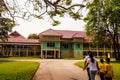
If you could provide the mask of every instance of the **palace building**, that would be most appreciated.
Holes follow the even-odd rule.
[[[8,36],[8,40],[4,41],[2,41],[0,42],[1,48],[1,53],[0,54],[4,56],[34,56],[38,55],[39,57],[40,53],[40,45],[39,40],[31,39],[27,39],[20,34],[16,31],[14,32],[13,32]]]
[[[0,42],[1,48],[1,52],[0,54],[6,56],[39,56],[41,58],[52,58],[56,59],[65,58],[82,58],[86,55],[89,50],[93,52],[95,56],[99,57],[101,56],[105,56],[109,55],[109,56],[113,57],[113,48],[111,47],[107,47],[103,46],[101,47],[98,45],[97,47],[93,47],[89,44],[90,42],[90,41],[89,37],[87,37],[84,31],[79,31],[61,30],[57,30],[49,29],[45,31],[44,31],[39,34],[39,38],[38,40],[34,39],[27,39],[25,38],[16,31],[11,33],[8,38],[8,40],[4,42],[2,41]]]

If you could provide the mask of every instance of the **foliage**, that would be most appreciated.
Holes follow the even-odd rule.
[[[11,32],[12,28],[15,24],[15,22],[8,18],[0,18],[0,39],[7,38],[8,36],[8,32]]]
[[[39,65],[38,63],[34,62],[1,62],[0,65],[0,75],[1,73],[0,78],[2,80],[31,80],[32,77],[36,71]]]
[[[48,15],[48,16],[51,20],[52,21],[52,25],[55,26],[61,23],[56,19],[55,20],[55,16],[65,17],[63,16],[66,14],[70,15],[73,19],[77,20],[78,18],[78,20],[81,19],[82,16],[81,11],[83,7],[84,9],[85,5],[81,0],[81,3],[73,3],[74,0],[25,0],[22,2],[19,0],[5,0],[7,1],[1,0],[1,1],[0,6],[1,4],[3,8],[4,6],[4,9],[8,11],[9,15],[10,16],[16,18],[14,17],[24,18],[22,19],[32,20],[33,18],[44,19],[44,16]]]
[[[117,17],[120,16],[120,1],[112,0],[93,0],[92,2],[87,5],[88,10],[89,8],[89,12],[87,16],[87,17],[84,18],[84,20],[87,24],[86,25],[86,30],[88,35],[94,37],[94,41],[97,41],[95,42],[102,44],[100,45],[105,45],[110,46],[108,45],[113,44],[115,56],[117,60],[120,54],[118,53],[120,53],[119,50],[119,41],[118,43],[119,39],[118,41],[119,38],[118,38],[120,31],[120,18]]]
[[[35,34],[30,34],[28,37],[28,39],[39,39],[39,35]]]
[[[7,38],[8,37],[8,33],[11,32],[12,28],[13,26],[14,28],[15,24],[14,20],[10,19],[12,18],[6,17],[5,18],[6,15],[5,14],[8,9],[5,5],[4,0],[0,0],[1,4],[0,2],[0,39],[3,39],[4,37],[4,41],[6,37]],[[10,15],[11,15],[11,14],[10,13]]]

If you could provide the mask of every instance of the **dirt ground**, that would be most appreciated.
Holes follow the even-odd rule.
[[[84,71],[80,68],[74,65],[74,63],[78,62],[80,60],[67,60],[53,59],[44,59],[39,61],[40,63],[40,65],[36,73],[33,78],[33,80],[88,80],[87,74],[85,69],[85,71]],[[100,80],[98,75],[96,75],[96,80]]]

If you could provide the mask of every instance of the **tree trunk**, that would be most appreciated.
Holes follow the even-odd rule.
[[[118,61],[120,61],[120,54],[119,45],[119,41],[118,34],[117,32],[116,39],[116,49],[117,51]]]

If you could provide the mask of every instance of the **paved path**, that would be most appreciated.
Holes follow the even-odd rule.
[[[78,60],[65,60],[51,59],[44,59],[39,61],[40,63],[40,65],[35,75],[34,74],[33,80],[88,80],[87,77],[86,71],[84,71],[80,68],[74,65],[75,62],[78,62]],[[100,80],[98,76],[96,76],[96,80]]]

